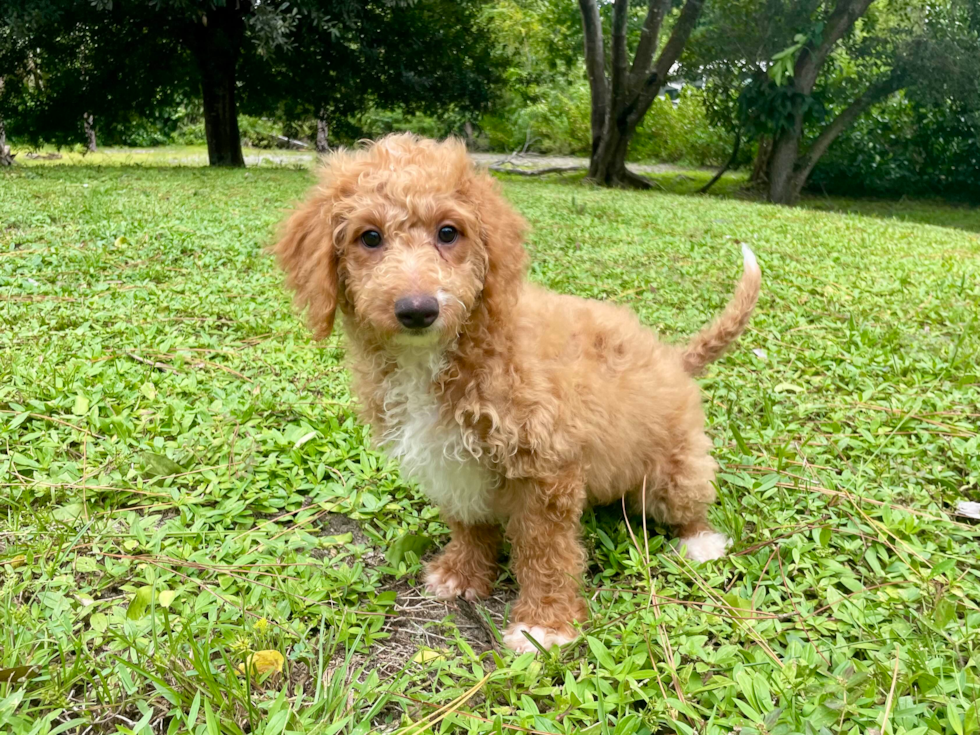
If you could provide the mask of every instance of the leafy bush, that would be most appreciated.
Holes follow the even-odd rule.
[[[116,145],[129,147],[146,148],[170,144],[179,124],[179,120],[173,116],[165,114],[161,114],[150,118],[136,117],[127,125],[109,134],[104,134],[100,131],[96,120],[96,127],[99,145]]]
[[[540,153],[563,155],[587,155],[590,147],[590,100],[588,85],[583,81],[562,89],[547,87],[539,89],[537,100],[525,105],[518,97],[507,99],[493,111],[482,118],[480,122],[487,139],[487,146],[492,150],[510,151],[522,148],[530,140],[529,149]]]
[[[205,128],[203,118],[188,121],[179,127],[172,139],[173,143],[179,145],[202,145],[206,144],[206,139]]]
[[[682,163],[694,166],[719,166],[729,158],[733,142],[732,135],[723,129],[711,125],[707,118],[704,103],[704,92],[692,87],[685,87],[676,102],[664,96],[656,99],[639,127],[633,139],[629,156],[630,160],[651,160],[669,163]]]
[[[860,119],[835,142],[818,164],[810,178],[810,188],[830,193],[872,195],[891,197],[906,195],[941,196],[980,202],[980,113],[955,105],[921,107],[900,95],[878,106]]]
[[[522,107],[515,104],[500,107],[480,120],[491,150],[513,150],[522,147],[527,139],[531,140],[530,150],[545,154],[588,155],[590,146],[590,97],[588,85],[583,81],[565,88],[541,90],[539,101]],[[654,161],[702,166],[720,165],[728,158],[732,144],[732,136],[722,129],[710,125],[706,117],[702,91],[692,88],[685,88],[676,102],[666,97],[657,98],[638,129],[631,144],[629,159],[633,161]]]
[[[282,146],[277,136],[284,136],[282,124],[269,119],[245,115],[239,115],[238,123],[243,146],[259,148],[274,148]]]
[[[384,110],[373,107],[350,123],[359,132],[354,138],[369,138],[374,139],[393,132],[412,132],[426,137],[443,138],[455,132],[461,123],[450,115],[438,118],[420,112],[408,113],[401,109]]]

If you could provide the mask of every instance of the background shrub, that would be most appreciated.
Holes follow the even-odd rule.
[[[929,107],[914,104],[901,95],[882,104],[861,118],[832,145],[810,177],[810,189],[848,195],[858,194],[897,197],[907,194],[980,201],[980,179],[976,176],[980,166],[980,114],[956,105]]]
[[[630,150],[630,160],[649,160],[670,163],[681,163],[693,166],[720,166],[727,160],[731,152],[734,137],[723,129],[710,125],[705,111],[703,91],[693,87],[684,87],[676,101],[662,95],[656,99],[636,132]]]

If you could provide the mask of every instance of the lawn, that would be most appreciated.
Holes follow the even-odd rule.
[[[682,341],[724,305],[741,270],[739,242],[749,242],[764,266],[764,294],[747,335],[701,381],[721,475],[713,522],[735,539],[730,557],[695,567],[676,556],[665,530],[609,507],[586,515],[591,620],[578,643],[547,655],[514,657],[496,643],[516,587],[506,571],[487,605],[439,604],[420,593],[420,562],[447,540],[447,529],[352,416],[340,337],[315,345],[293,313],[271,259],[262,252],[280,217],[313,180],[309,171],[270,167],[242,169],[50,166],[16,167],[0,180],[0,733],[299,733],[438,732],[631,734],[636,733],[864,733],[965,735],[977,732],[980,695],[980,526],[953,513],[959,500],[980,501],[980,211],[938,205],[809,200],[803,209],[778,208],[739,198],[593,190],[576,180],[505,180],[505,193],[530,221],[531,278],[558,290],[628,305],[667,340]]]

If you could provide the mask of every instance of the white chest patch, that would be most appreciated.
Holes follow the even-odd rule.
[[[399,361],[398,368],[384,381],[384,429],[380,441],[390,456],[399,460],[403,474],[415,480],[445,518],[468,523],[491,521],[490,493],[499,485],[499,477],[481,465],[465,448],[461,431],[455,423],[445,421],[440,415],[438,401],[432,390],[432,380],[441,367],[440,356],[427,351],[421,354],[407,352]]]

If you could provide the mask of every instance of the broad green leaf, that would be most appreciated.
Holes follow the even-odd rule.
[[[606,646],[599,640],[592,636],[587,636],[587,642],[590,649],[597,660],[607,671],[611,671],[616,668],[616,663]]]
[[[91,628],[98,633],[104,633],[108,627],[108,618],[104,613],[96,612],[90,616],[89,621]]]
[[[420,558],[434,543],[429,537],[416,534],[407,533],[402,535],[391,545],[386,556],[387,561],[391,566],[396,567],[404,560],[404,556],[407,552],[412,551]]]
[[[73,410],[73,414],[77,416],[82,416],[88,413],[89,407],[89,400],[83,394],[78,394],[75,399]]]
[[[89,556],[79,556],[75,562],[75,568],[78,572],[85,573],[96,573],[102,569],[96,560]]]
[[[165,477],[180,474],[186,470],[178,464],[165,455],[151,452],[147,452],[143,454],[144,475],[148,477]]]
[[[144,586],[139,589],[131,600],[127,610],[127,618],[131,620],[137,620],[143,617],[152,601],[153,593],[153,587],[149,586]]]

